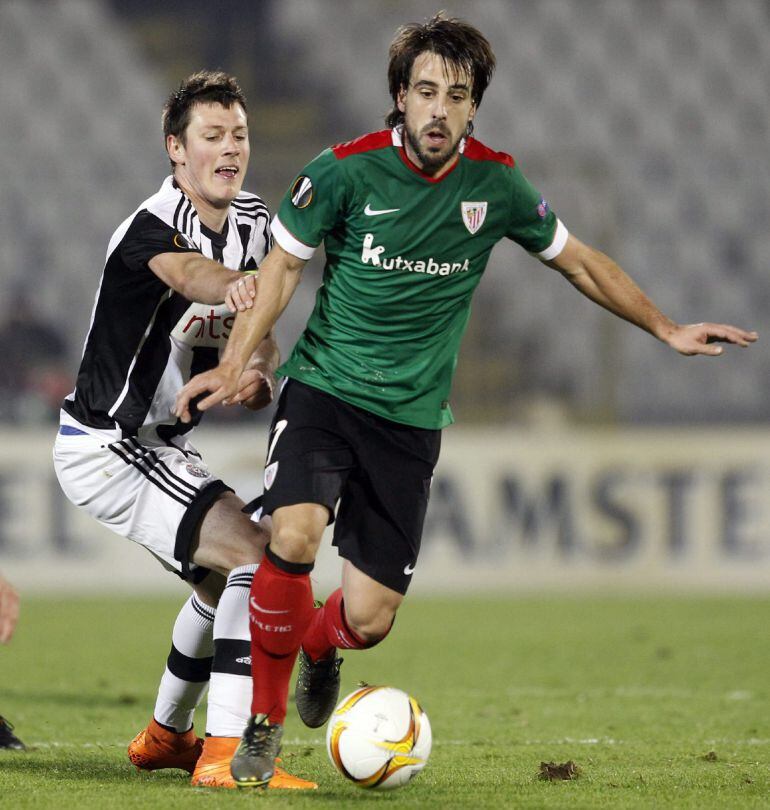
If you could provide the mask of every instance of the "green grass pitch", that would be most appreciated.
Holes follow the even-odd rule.
[[[389,639],[373,651],[348,654],[342,669],[344,693],[362,680],[398,686],[414,694],[426,709],[434,730],[434,749],[426,770],[406,788],[386,793],[366,792],[342,780],[327,761],[322,732],[303,728],[291,706],[285,734],[285,767],[320,784],[318,792],[301,794],[273,791],[263,794],[192,788],[182,771],[136,773],[125,756],[126,743],[149,719],[179,600],[26,600],[16,639],[0,652],[0,709],[31,749],[26,753],[0,751],[0,805],[4,808],[223,808],[252,806],[305,808],[374,807],[464,808],[757,808],[770,806],[770,598],[601,598],[539,595],[525,598],[407,599]],[[580,776],[568,781],[544,781],[537,777],[541,761],[568,762],[578,764]]]

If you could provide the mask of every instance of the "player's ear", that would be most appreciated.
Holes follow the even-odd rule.
[[[473,121],[473,120],[475,116],[477,107],[476,106],[475,102],[473,102],[470,109],[469,116],[469,122]]]
[[[402,86],[398,93],[397,98],[397,105],[398,109],[401,113],[405,113],[405,105],[406,87]]]
[[[184,164],[185,152],[184,146],[180,140],[174,134],[169,134],[166,139],[166,147],[169,157],[174,164]]]

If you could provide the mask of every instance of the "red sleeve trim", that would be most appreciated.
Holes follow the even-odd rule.
[[[464,157],[472,160],[485,161],[492,161],[504,164],[512,168],[515,166],[515,161],[512,156],[504,152],[498,152],[491,149],[473,138],[468,138],[463,153]]]
[[[382,131],[366,134],[351,141],[335,145],[331,147],[333,154],[339,159],[343,159],[349,156],[360,153],[389,147],[393,145],[392,136],[392,131],[388,129]]]

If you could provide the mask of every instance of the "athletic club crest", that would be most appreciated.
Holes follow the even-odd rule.
[[[464,201],[460,203],[463,221],[468,231],[473,235],[481,228],[486,216],[488,203],[486,201],[480,202],[472,202]]]
[[[275,479],[278,470],[278,466],[279,462],[277,461],[270,464],[265,468],[264,473],[264,489],[269,490],[273,483]]]

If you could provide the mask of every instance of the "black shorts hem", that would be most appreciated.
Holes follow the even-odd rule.
[[[266,490],[261,497],[262,515],[271,516],[274,511],[280,508],[309,503],[325,507],[329,513],[329,518],[326,525],[334,524],[335,519],[335,503],[322,501],[311,497],[289,497],[282,499],[278,498],[272,499]]]
[[[339,547],[333,541],[333,545],[337,548],[338,554],[341,558],[351,563],[357,569],[378,583],[405,596],[411,584],[412,576],[400,575],[392,575],[382,567],[377,567],[368,565],[359,559],[357,559],[347,552],[343,553]]]
[[[191,503],[181,520],[177,532],[174,551],[174,558],[180,563],[182,568],[180,574],[181,578],[194,584],[201,582],[209,573],[210,569],[198,566],[192,571],[190,567],[190,549],[201,521],[208,510],[216,499],[225,492],[235,491],[218,478],[200,490]]]

